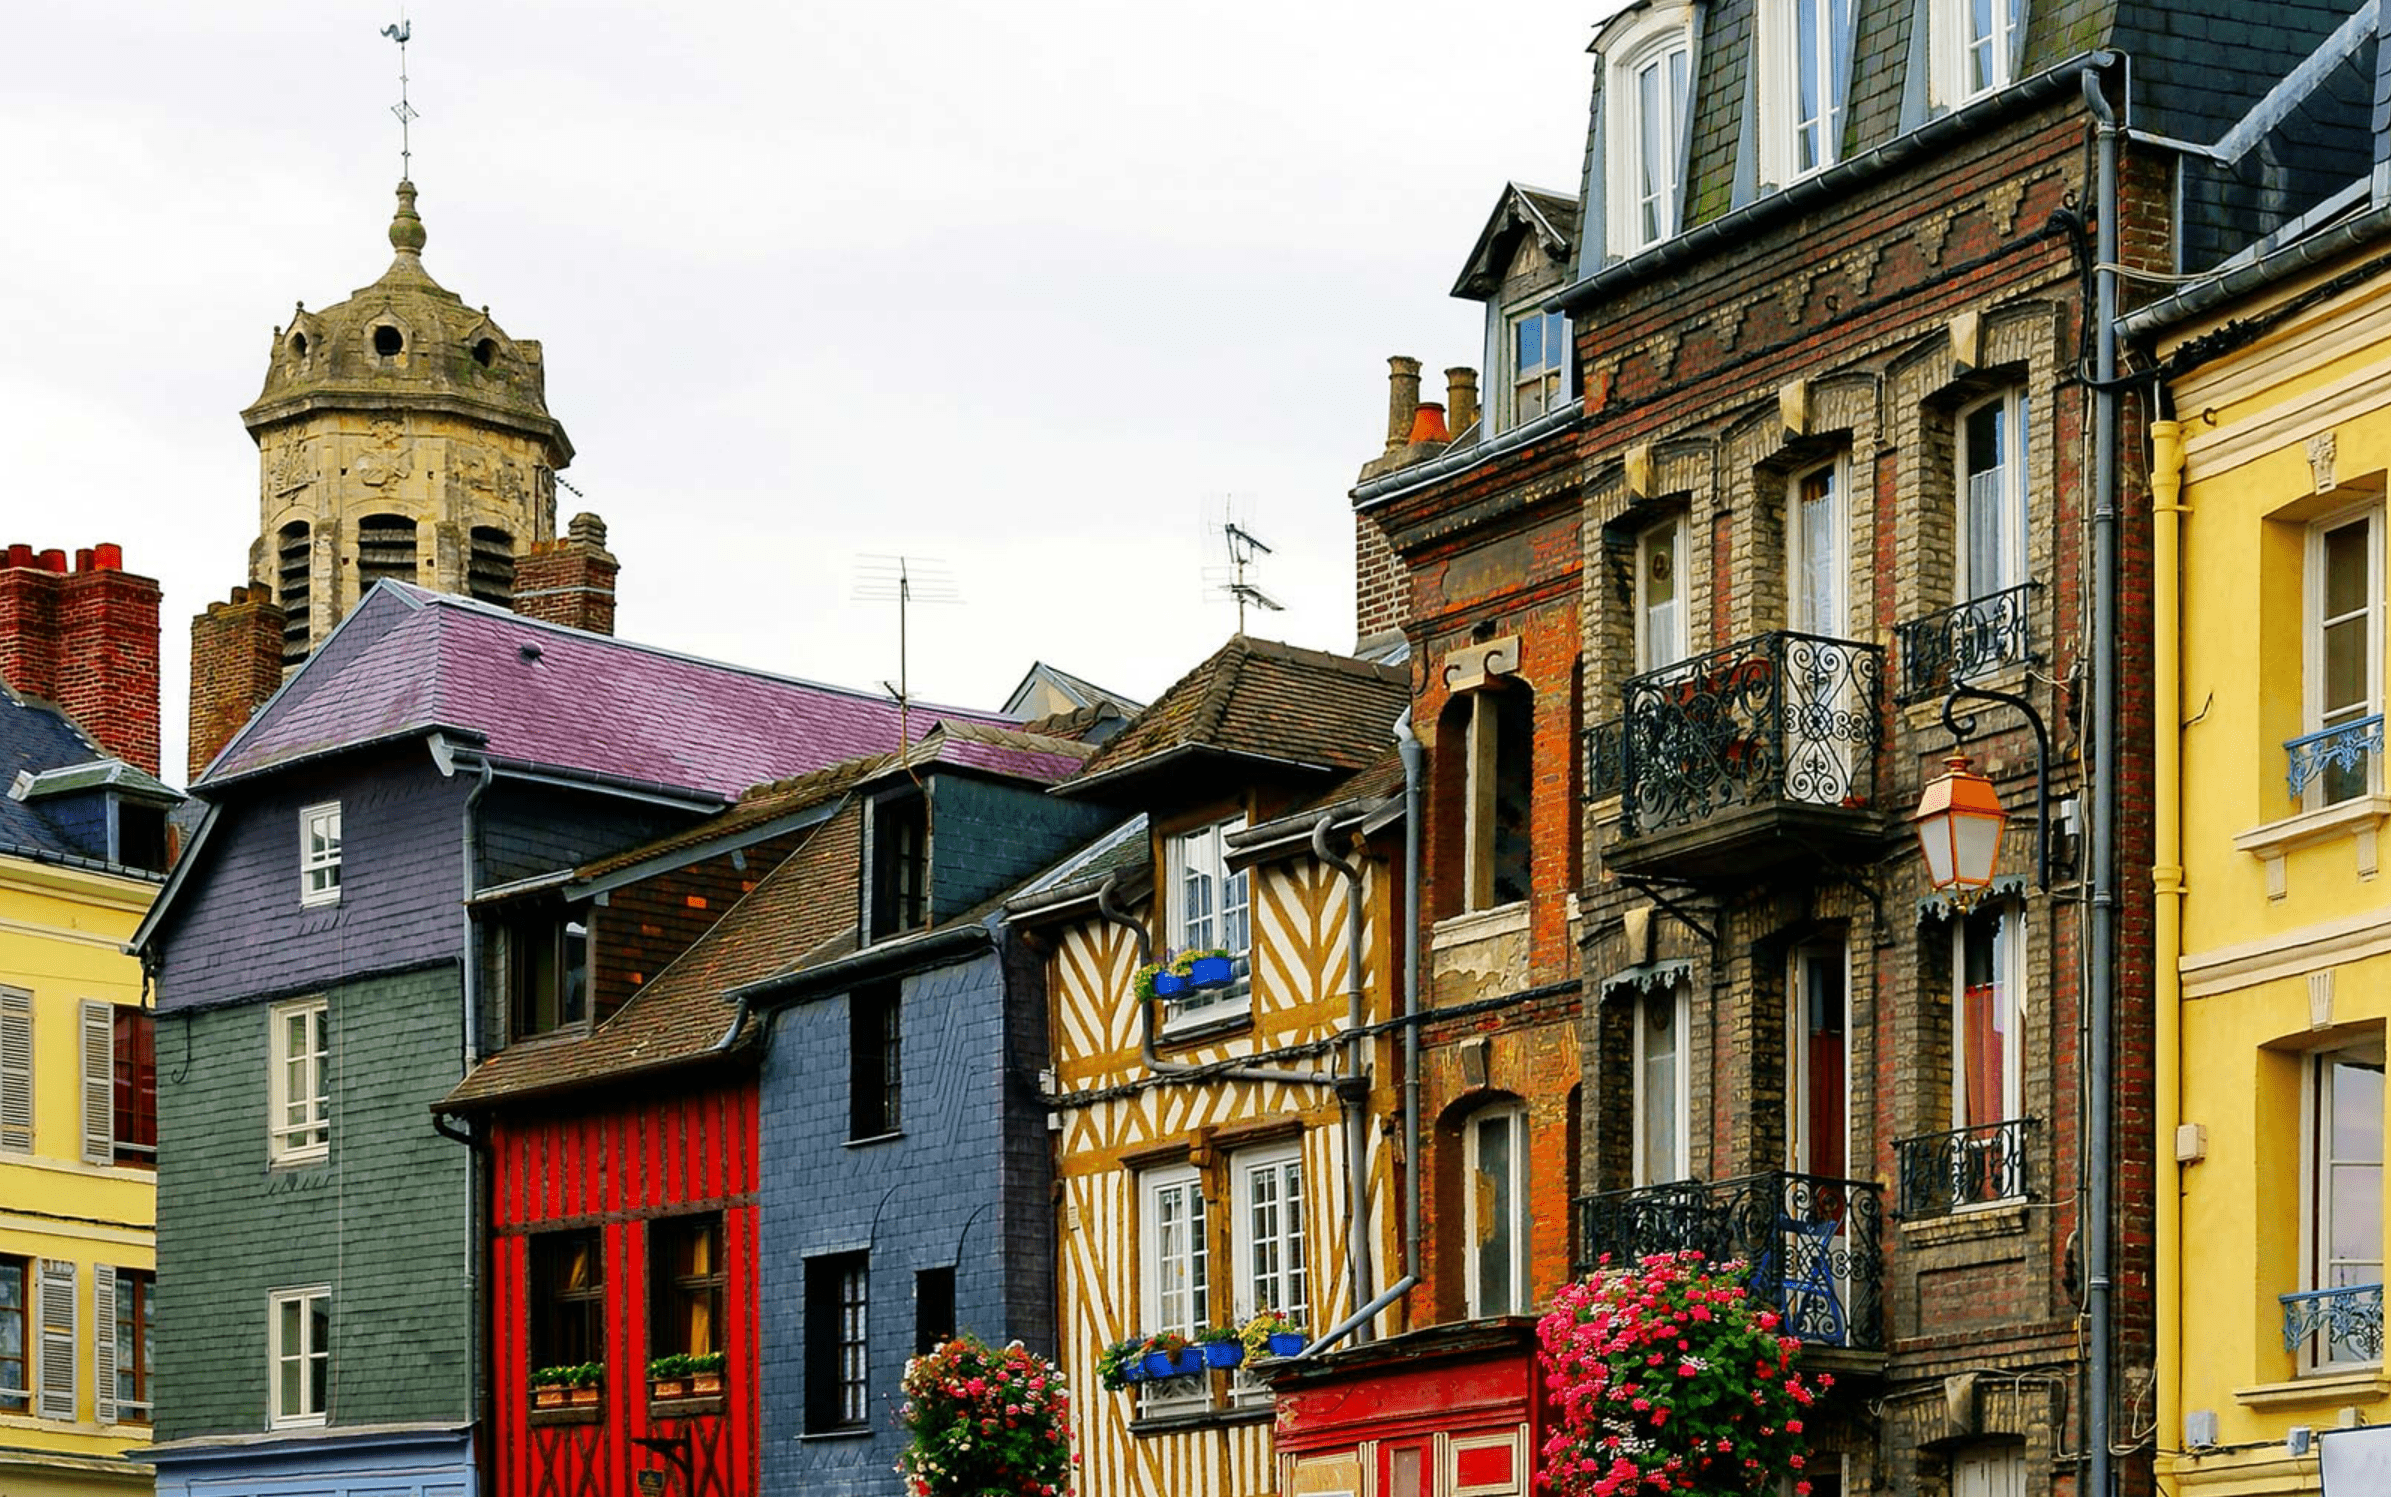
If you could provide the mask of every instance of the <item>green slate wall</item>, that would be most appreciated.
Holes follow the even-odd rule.
[[[333,1286],[329,1421],[333,1425],[469,1420],[469,1304],[465,1287],[469,1224],[468,1151],[434,1132],[427,1107],[459,1079],[460,995],[456,967],[445,965],[328,988],[333,1141],[328,1162],[276,1169],[267,1166],[268,1002],[162,1016],[159,1028],[159,1183],[160,1317],[156,1400],[159,1439],[263,1431],[268,1407],[267,1297],[272,1290],[323,1283]]]

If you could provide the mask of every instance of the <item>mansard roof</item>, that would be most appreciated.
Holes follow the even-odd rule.
[[[495,759],[606,780],[654,786],[700,800],[730,801],[749,787],[896,748],[901,729],[918,739],[943,723],[1010,727],[1002,715],[916,703],[905,713],[887,696],[716,662],[528,618],[474,600],[387,580],[382,582],[219,755],[195,787],[202,796],[237,781],[366,744],[442,732]],[[958,741],[952,752],[961,758],[1051,760],[1055,752]]]

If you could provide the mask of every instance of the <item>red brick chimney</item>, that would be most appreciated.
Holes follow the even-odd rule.
[[[188,776],[192,782],[282,683],[284,613],[266,585],[232,589],[228,602],[213,603],[192,621],[191,684],[189,707]]]
[[[121,547],[110,543],[76,551],[73,572],[62,550],[39,551],[12,544],[0,558],[0,675],[19,693],[52,701],[68,712],[105,751],[156,775],[160,769],[159,583],[124,570]]]
[[[596,514],[581,513],[570,519],[566,537],[535,545],[517,560],[512,598],[513,610],[524,616],[606,635],[614,633],[618,560],[606,550],[607,527]]]

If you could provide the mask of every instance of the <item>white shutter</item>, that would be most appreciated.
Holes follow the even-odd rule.
[[[113,1114],[114,1092],[113,1042],[114,1006],[94,1000],[83,1000],[80,1006],[82,1129],[83,1160],[89,1164],[106,1165],[114,1163]]]
[[[76,1415],[76,1265],[70,1261],[42,1259],[37,1309],[39,1325],[38,1415],[41,1419],[73,1422]]]
[[[0,988],[0,1152],[30,1153],[32,1149],[33,1110],[32,1013],[30,992]]]
[[[117,1303],[118,1281],[115,1269],[107,1265],[95,1265],[93,1270],[94,1372],[94,1417],[101,1424],[117,1423]]]

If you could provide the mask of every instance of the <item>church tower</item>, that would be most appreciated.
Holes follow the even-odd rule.
[[[260,459],[260,527],[249,558],[249,585],[194,620],[189,763],[194,778],[275,688],[381,579],[391,579],[472,597],[539,618],[611,633],[616,566],[596,516],[577,515],[560,540],[556,518],[556,475],[574,455],[568,436],[546,407],[541,345],[509,336],[490,316],[432,280],[421,260],[427,237],[411,181],[400,181],[388,237],[395,256],[379,280],[320,312],[300,308],[273,336],[264,388],[242,415]]]

